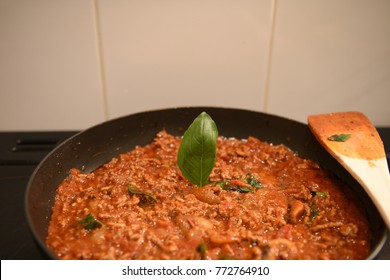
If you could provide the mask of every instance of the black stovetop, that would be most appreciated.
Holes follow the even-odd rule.
[[[76,133],[74,130],[67,132],[0,132],[0,201],[1,205],[0,220],[1,227],[0,236],[0,254],[1,260],[22,260],[47,259],[48,257],[40,248],[33,238],[26,220],[24,205],[24,197],[26,188],[29,178],[40,161],[55,147],[63,141]],[[378,128],[385,145],[389,163],[390,139],[390,128]],[[389,235],[383,248],[376,258],[379,259],[390,259],[390,237]]]

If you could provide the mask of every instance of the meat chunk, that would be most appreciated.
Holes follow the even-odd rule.
[[[306,214],[306,207],[305,203],[302,202],[294,199],[289,204],[290,211],[289,212],[289,222],[292,224],[298,224],[303,218]]]

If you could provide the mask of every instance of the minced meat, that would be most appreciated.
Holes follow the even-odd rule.
[[[219,137],[217,144],[217,160],[209,179],[210,183],[203,187],[194,186],[182,176],[177,164],[177,153],[181,139],[162,130],[150,145],[136,147],[132,151],[120,155],[91,173],[85,174],[74,168],[58,188],[46,242],[48,246],[59,259],[365,259],[370,252],[370,227],[361,206],[345,185],[314,162],[300,157],[284,145],[272,145],[252,137],[242,140]]]

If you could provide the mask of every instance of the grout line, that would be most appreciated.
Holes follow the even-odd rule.
[[[101,89],[101,96],[103,104],[103,112],[105,121],[109,120],[108,100],[107,89],[105,73],[104,69],[103,50],[101,34],[101,26],[99,18],[99,12],[97,0],[93,0],[93,6],[95,18],[96,43],[97,47],[98,57],[98,63],[101,85],[100,83]]]
[[[277,0],[272,0],[271,5],[271,13],[270,26],[267,51],[267,55],[265,77],[264,91],[263,106],[263,111],[266,112],[268,111],[269,95],[269,91],[271,75],[272,58],[273,52],[273,46],[274,36],[275,26],[276,8],[276,4]]]

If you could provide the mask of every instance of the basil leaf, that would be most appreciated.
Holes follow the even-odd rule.
[[[236,191],[240,193],[246,193],[250,192],[254,193],[255,191],[251,188],[234,185],[232,185],[230,184],[230,180],[226,180],[228,181],[223,181],[219,183],[219,184],[223,190],[232,191]]]
[[[92,214],[93,213],[89,213],[84,219],[78,221],[78,223],[82,225],[84,228],[85,229],[89,231],[98,227],[101,227],[102,225],[102,223],[95,218]]]
[[[202,240],[199,245],[196,248],[196,252],[200,253],[201,258],[202,260],[206,259],[207,253],[207,247],[206,245]]]
[[[246,174],[246,183],[250,184],[252,187],[257,188],[259,189],[264,187],[261,182],[250,173]]]
[[[315,191],[311,191],[311,193],[314,197],[316,195],[322,198],[323,198],[327,197],[328,193],[327,192]]]
[[[207,251],[207,247],[206,245],[202,240],[199,245],[196,247],[196,251],[201,253],[205,253]]]
[[[239,180],[226,179],[215,183],[216,184],[218,184],[223,190],[232,191],[236,191],[240,193],[246,193],[250,192],[254,193],[255,191],[249,184],[248,186],[250,187],[244,186],[247,184],[243,182],[241,183],[246,184],[241,186],[237,184],[233,184],[232,181],[234,182],[238,182]]]
[[[133,188],[132,187],[129,183],[128,185],[128,189],[131,194],[140,195],[140,201],[141,205],[144,205],[149,203],[153,203],[157,201],[157,199],[152,195],[151,194],[140,191]]]
[[[327,138],[329,139],[327,140],[339,142],[344,142],[350,138],[351,136],[351,134],[335,134],[333,135]]]
[[[237,191],[241,193],[246,193],[250,192],[254,193],[255,192],[254,189],[245,187],[238,187],[237,185],[236,189],[230,189],[233,190]]]
[[[202,112],[193,122],[184,133],[181,144],[179,148],[177,162],[180,170],[185,178],[192,183],[198,186],[205,186],[208,182],[208,178],[214,166],[216,159],[216,144],[218,136],[218,132],[216,124],[206,112]]]
[[[319,207],[318,209],[317,205],[313,204],[310,208],[310,218],[312,222],[319,214]]]

